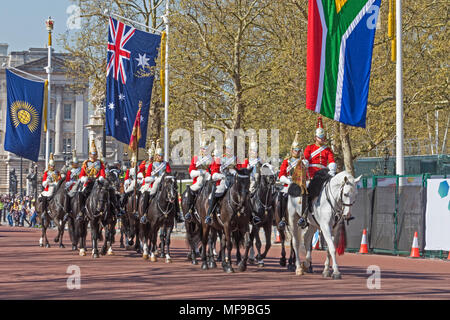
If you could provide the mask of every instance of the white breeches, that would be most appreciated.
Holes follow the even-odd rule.
[[[225,179],[221,179],[223,180],[220,180],[220,183],[216,188],[215,194],[220,194],[224,192],[226,187],[225,183]]]
[[[150,195],[151,195],[155,194],[159,185],[161,181],[162,177],[157,177],[159,178],[156,178],[154,182],[152,187],[150,189]]]

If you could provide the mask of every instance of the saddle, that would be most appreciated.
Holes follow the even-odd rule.
[[[325,168],[320,170],[315,174],[308,187],[308,210],[311,211],[311,208],[312,200],[320,195],[321,192],[324,184],[329,181],[332,177],[329,173],[329,169]]]

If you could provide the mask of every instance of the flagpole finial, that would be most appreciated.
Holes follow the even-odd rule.
[[[139,109],[143,108],[142,107],[142,101],[139,101]]]

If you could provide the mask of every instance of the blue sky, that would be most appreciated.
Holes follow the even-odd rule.
[[[47,41],[47,33],[45,25],[45,20],[50,16],[55,20],[54,25],[53,47],[59,52],[63,50],[56,40],[59,34],[69,31],[66,24],[70,14],[66,13],[67,9],[73,3],[69,0],[12,0],[7,1],[1,1],[0,10],[0,43],[9,43],[8,52],[26,50],[32,47],[46,47]]]

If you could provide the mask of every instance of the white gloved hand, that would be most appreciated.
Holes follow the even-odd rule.
[[[291,184],[291,180],[285,176],[283,176],[285,175],[281,176],[279,180],[284,184],[290,185]]]
[[[49,183],[47,179],[46,181],[43,182],[42,185],[45,189]]]
[[[197,177],[201,174],[200,170],[192,170],[190,174],[190,176],[193,180],[196,176]]]
[[[99,177],[99,182],[103,183],[105,180],[106,179],[102,176]]]
[[[328,166],[329,170],[329,174],[332,176],[335,176],[337,167],[336,163],[330,163]]]
[[[303,159],[302,162],[306,169],[307,168],[309,167],[309,161],[305,159]]]
[[[207,181],[211,179],[211,176],[209,172],[205,172],[205,180]]]
[[[137,177],[139,178],[137,179],[143,179],[144,177],[141,171],[140,174],[139,172]]]
[[[83,184],[87,182],[88,178],[87,176],[83,176],[80,180]]]
[[[214,173],[212,176],[213,181],[216,181],[224,179],[226,177],[223,174],[219,173]]]

